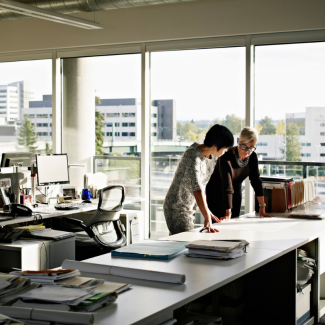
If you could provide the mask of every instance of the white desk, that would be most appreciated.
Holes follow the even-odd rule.
[[[320,252],[319,237],[325,236],[325,222],[316,220],[304,220],[300,219],[287,226],[276,231],[270,232],[268,226],[269,219],[257,230],[222,229],[222,225],[214,225],[221,231],[216,234],[199,233],[199,229],[191,231],[196,239],[245,239],[250,242],[247,255],[233,260],[226,261],[192,258],[180,256],[170,261],[161,261],[119,258],[111,258],[110,253],[88,260],[93,263],[104,264],[178,273],[185,273],[187,282],[183,285],[176,285],[122,278],[104,275],[88,274],[83,275],[98,277],[111,281],[134,284],[133,289],[120,295],[116,303],[98,312],[95,318],[95,324],[144,324],[160,324],[171,317],[173,310],[230,282],[245,275],[251,285],[252,292],[257,294],[255,303],[257,312],[265,307],[264,319],[253,319],[251,324],[264,324],[273,323],[272,316],[275,312],[276,301],[272,295],[272,291],[276,292],[275,288],[278,282],[282,290],[279,299],[285,301],[277,307],[284,306],[286,313],[277,324],[295,324],[296,270],[296,248],[306,244],[313,245],[312,251],[316,254],[316,259],[320,262],[319,258]],[[317,270],[314,277],[314,300],[312,312],[318,320],[319,278],[319,270]],[[184,233],[164,238],[169,239],[183,238]],[[228,225],[236,224],[237,220],[231,220]],[[275,219],[272,221],[287,222],[287,219],[279,220]],[[252,221],[257,219],[248,219],[247,223]],[[310,324],[314,324],[311,319]]]

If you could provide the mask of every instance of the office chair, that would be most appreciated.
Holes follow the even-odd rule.
[[[99,197],[99,201],[96,213],[84,225],[83,221],[67,217],[63,218],[66,222],[84,230],[84,231],[76,233],[76,260],[80,261],[86,259],[101,255],[126,245],[125,227],[120,220],[120,213],[125,198],[124,187],[120,185],[114,185],[103,188],[100,192]]]

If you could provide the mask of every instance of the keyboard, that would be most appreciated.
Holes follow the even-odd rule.
[[[76,210],[81,208],[90,206],[93,203],[85,203],[82,202],[78,203],[63,203],[55,205],[55,209],[60,210]]]

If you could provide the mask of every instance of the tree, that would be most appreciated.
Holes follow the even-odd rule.
[[[52,149],[49,144],[50,143],[46,142],[45,147],[45,153],[48,154],[52,154]]]
[[[37,142],[38,136],[39,135],[35,133],[35,127],[32,123],[28,118],[28,115],[24,115],[24,120],[21,125],[19,129],[17,140],[19,145],[27,147],[30,152],[34,152],[36,149],[38,147],[33,145]]]
[[[278,124],[276,126],[276,134],[280,135],[284,135],[285,133],[285,125],[284,120],[280,120]]]
[[[288,123],[286,127],[286,135],[284,136],[285,144],[285,149],[281,148],[280,150],[282,154],[285,154],[285,160],[288,161],[301,161],[301,145],[299,139],[299,127],[294,123]]]
[[[261,129],[259,133],[261,135],[272,135],[276,134],[276,128],[273,124],[272,118],[267,116],[261,120],[259,124],[261,127]]]
[[[239,134],[242,128],[242,119],[234,114],[230,114],[232,115],[227,115],[225,119],[222,122],[222,124],[228,128],[233,134]]]
[[[95,110],[95,149],[96,155],[103,155],[104,153],[102,149],[102,148],[104,141],[104,137],[105,133],[101,130],[104,126],[103,122],[105,119],[103,114],[101,113],[96,109]],[[100,98],[97,96],[95,96],[95,104],[100,104]]]

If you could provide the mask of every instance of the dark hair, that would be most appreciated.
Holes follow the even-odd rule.
[[[234,139],[233,135],[228,128],[222,125],[216,124],[212,126],[205,136],[204,145],[208,147],[211,147],[215,145],[218,149],[218,150],[225,147],[229,148],[233,147],[234,143]]]

